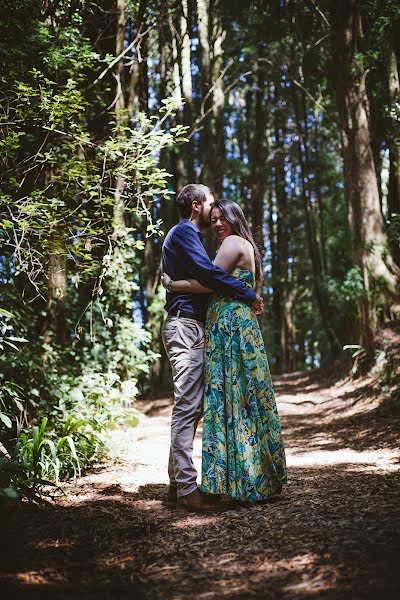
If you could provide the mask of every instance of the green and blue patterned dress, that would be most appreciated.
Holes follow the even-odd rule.
[[[275,397],[261,331],[255,314],[249,306],[241,302],[213,294],[210,299],[205,328],[205,384],[201,491],[213,494],[227,494],[233,499],[251,502],[265,500],[281,490],[281,485],[287,482],[286,461]],[[244,282],[254,289],[255,275],[247,269],[235,268],[231,274]]]

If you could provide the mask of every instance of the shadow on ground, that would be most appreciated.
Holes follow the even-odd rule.
[[[3,518],[2,527],[0,589],[6,598],[39,597],[52,598],[184,600],[194,597],[200,600],[246,600],[254,598],[277,600],[375,600],[379,597],[391,600],[399,597],[398,565],[400,558],[400,526],[399,519],[400,483],[398,442],[399,438],[399,421],[391,406],[381,402],[368,411],[369,398],[377,395],[372,383],[335,390],[335,398],[329,383],[320,384],[317,374],[295,375],[279,379],[275,388],[282,397],[282,417],[284,436],[289,458],[289,482],[280,501],[214,515],[197,515],[178,512],[162,505],[168,487],[150,482],[133,492],[116,483],[106,469],[100,483],[84,482],[63,500],[50,507],[27,507]],[[164,415],[167,428],[169,403],[163,401],[151,409]],[[139,466],[126,464],[124,470]],[[122,470],[118,482],[124,481]]]
[[[100,488],[92,499],[80,501],[79,494],[71,505],[29,509],[15,515],[2,526],[2,569],[1,588],[9,598],[22,598],[26,593],[54,598],[157,598],[161,599],[202,598],[263,598],[374,599],[381,594],[387,599],[398,598],[399,524],[399,474],[369,471],[368,465],[338,465],[334,467],[292,468],[290,485],[280,502],[216,515],[191,515],[163,507],[166,485],[144,485],[135,493],[125,492],[117,485]]]
[[[309,378],[304,374],[296,374],[280,379],[275,386],[278,399],[284,394],[291,399],[300,410],[285,411],[281,416],[286,447],[300,446],[309,451],[320,449],[322,439],[324,441],[324,449],[336,450],[342,448],[351,448],[358,451],[388,448],[399,450],[400,430],[400,409],[390,398],[384,399],[380,396],[380,391],[374,379],[356,387],[348,386],[348,391],[342,391],[334,398],[325,392],[330,389],[311,384],[317,375],[313,372]]]

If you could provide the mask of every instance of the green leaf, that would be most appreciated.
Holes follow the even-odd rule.
[[[13,487],[9,487],[5,488],[0,488],[0,496],[6,497],[7,498],[11,500],[17,500],[19,497],[17,490]]]
[[[0,419],[4,424],[6,427],[11,428],[12,426],[12,422],[10,418],[6,415],[5,414],[0,412]]]

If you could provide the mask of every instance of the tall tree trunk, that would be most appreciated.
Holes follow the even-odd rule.
[[[167,97],[167,48],[170,44],[170,40],[167,14],[167,8],[165,3],[161,3],[160,10],[160,17],[158,33],[159,69],[160,80],[159,91],[158,105],[162,107],[162,100]],[[162,340],[161,332],[163,321],[161,320],[158,330],[153,333],[153,341],[155,345],[155,351],[161,356],[155,360],[151,368],[151,386],[152,394],[154,397],[156,390],[162,390],[165,369],[168,364],[167,358]],[[173,225],[175,210],[174,204],[169,200],[163,199],[161,203],[161,216],[163,223],[163,230],[165,234]],[[160,168],[168,170],[168,161],[172,155],[164,147],[160,152]]]
[[[122,58],[116,63],[114,73],[116,81],[116,98],[115,111],[117,128],[121,127],[126,121],[125,88],[125,81],[124,62]],[[124,186],[124,178],[117,174],[115,183],[114,202],[114,239],[122,235],[125,227],[124,216],[125,203],[123,198]],[[115,51],[117,57],[124,51],[125,29],[126,20],[125,11],[125,0],[116,0],[117,20],[115,42]],[[117,130],[117,136],[122,134]]]
[[[400,214],[400,125],[398,119],[391,113],[390,160],[391,179],[388,197],[388,216],[390,221],[392,214]],[[394,112],[396,104],[400,103],[400,86],[398,65],[396,49],[396,41],[400,33],[400,28],[398,25],[395,29],[391,30],[388,36],[385,56],[387,73],[389,98],[391,110]]]
[[[202,108],[204,115],[200,140],[200,152],[202,165],[201,180],[211,188],[217,198],[222,196],[223,186],[223,168],[225,156],[224,137],[224,83],[222,75],[224,58],[223,49],[223,44],[226,34],[222,23],[221,6],[220,0],[196,0],[201,80],[202,98]]]
[[[336,64],[341,66],[335,70],[336,76],[337,97],[340,118],[346,194],[348,199],[350,224],[353,240],[354,262],[361,270],[365,291],[359,303],[361,334],[361,343],[369,356],[373,357],[375,346],[374,339],[377,319],[376,310],[371,299],[371,289],[374,282],[379,281],[380,288],[385,295],[388,305],[398,300],[397,283],[395,273],[396,269],[390,254],[380,206],[380,200],[372,149],[369,116],[369,106],[365,82],[365,71],[360,61],[360,52],[362,48],[362,25],[360,11],[360,3],[356,0],[332,0],[333,26]]]
[[[295,354],[296,332],[294,315],[297,293],[296,286],[293,281],[291,289],[287,290],[284,311],[284,351],[283,372],[292,372],[296,369],[295,360]]]
[[[210,37],[210,0],[196,0],[199,48],[201,87],[201,102],[205,113],[210,107],[211,100],[209,92],[211,85],[211,55],[209,39]],[[213,157],[214,155],[210,113],[202,120],[202,128],[200,136],[201,181],[213,190],[214,186],[214,164]]]
[[[319,133],[318,128],[318,119],[315,117],[314,137],[315,153],[317,160],[314,171],[315,171],[315,192],[317,201],[319,222],[320,245],[320,249],[322,261],[323,275],[327,275],[327,260],[326,241],[325,218],[324,204],[322,195],[321,172],[321,166],[318,158],[320,155]]]
[[[263,231],[264,217],[264,200],[266,188],[266,176],[265,172],[267,152],[266,143],[266,139],[267,117],[265,105],[265,70],[262,65],[265,63],[261,63],[257,70],[257,88],[255,98],[255,127],[250,152],[251,165],[250,170],[251,202],[251,220],[253,237],[259,249],[262,260],[264,255],[264,235]],[[262,294],[263,283],[263,279],[257,281],[256,290],[258,294]],[[260,42],[259,47],[259,55],[262,54],[262,46]]]
[[[165,4],[161,2],[158,44],[159,54],[159,71],[160,79],[158,105],[162,107],[162,102],[167,96],[167,49],[170,45],[170,31],[166,8]],[[161,216],[164,226],[164,232],[166,232],[174,225],[174,206],[172,202],[164,199],[161,205]],[[160,167],[170,172],[173,169],[169,169],[168,162],[172,153],[165,148],[160,151]]]
[[[148,63],[148,35],[142,38],[141,49],[141,61],[139,65],[139,104],[140,110],[146,114],[150,113],[149,112],[149,86]],[[143,28],[146,28],[146,23],[144,15],[143,18]]]
[[[140,70],[138,58],[136,53],[131,67],[130,74],[129,84],[128,109],[128,114],[131,118],[138,106],[139,102],[138,89],[138,85],[140,74]]]
[[[182,83],[182,89],[185,102],[183,109],[183,124],[190,128],[193,121],[192,107],[193,101],[191,62],[191,42],[192,20],[192,4],[191,0],[182,0],[182,13],[180,21],[181,29],[181,61]],[[193,182],[195,178],[194,163],[194,156],[193,137],[185,144],[186,168],[186,174],[187,182]]]
[[[115,107],[116,121],[118,126],[122,125],[124,121],[125,101],[125,70],[123,58],[116,63],[114,74],[117,82],[116,93],[116,102]],[[125,29],[126,20],[125,13],[125,0],[117,0],[117,27],[115,41],[115,51],[117,57],[124,51]]]
[[[173,77],[174,90],[173,94],[177,104],[178,109],[176,113],[175,118],[177,124],[182,124],[183,118],[182,113],[183,109],[182,102],[182,92],[180,75],[178,45],[176,35],[176,28],[171,14],[169,16],[169,24],[171,40],[173,67],[172,73]],[[187,181],[185,167],[182,150],[178,148],[174,153],[173,168],[173,172],[175,176],[175,192],[179,193],[180,189],[185,185]]]
[[[138,106],[140,101],[140,86],[141,68],[139,60],[139,52],[142,56],[142,41],[138,41],[138,48],[134,48],[134,55],[132,64],[130,68],[130,73],[127,106],[128,118],[131,118]],[[135,21],[130,28],[130,34],[132,41],[134,40],[136,35],[145,29],[144,17],[147,6],[147,0],[140,0],[137,17]]]
[[[66,345],[67,336],[66,333],[65,310],[65,299],[67,288],[67,257],[62,252],[51,254],[49,258],[47,273],[48,279],[46,315],[43,324],[41,333],[44,346],[44,360],[46,360],[46,347],[54,343],[63,347]]]
[[[292,307],[288,299],[288,295],[290,283],[288,276],[288,251],[287,196],[285,186],[285,149],[284,145],[285,135],[284,119],[282,114],[283,110],[280,94],[280,79],[275,81],[274,92],[275,101],[274,120],[275,142],[276,151],[274,161],[274,168],[276,203],[276,244],[274,260],[276,264],[274,278],[274,296],[277,295],[275,317],[279,340],[278,367],[280,372],[287,372],[289,368],[287,357],[292,353],[289,347],[292,333],[289,329],[292,319],[292,314],[287,314],[287,310],[292,311]]]
[[[54,343],[62,347],[66,345],[67,338],[66,333],[65,306],[67,287],[67,257],[63,249],[63,236],[61,230],[58,235],[54,235],[52,242],[52,246],[51,253],[48,257],[47,272],[47,300],[46,311],[41,328],[41,335],[43,343],[43,359],[46,363],[48,359],[48,348]],[[50,193],[57,193],[53,182],[54,173],[51,167],[47,165],[44,170],[43,185],[44,189],[49,189]]]
[[[268,220],[269,236],[269,241],[271,253],[271,273],[272,295],[272,321],[274,345],[274,350],[276,361],[276,369],[277,373],[285,372],[282,363],[282,355],[284,347],[282,343],[282,287],[280,277],[280,266],[278,251],[277,219],[276,204],[276,196],[275,199],[272,188],[268,194],[268,210],[269,216]]]
[[[396,49],[396,40],[400,34],[400,29],[398,26],[396,31],[391,31],[387,41],[386,56],[386,66],[388,82],[389,99],[391,108],[394,109],[396,103],[400,102],[400,89],[399,72]],[[393,114],[391,117],[392,131],[391,146],[396,162],[396,185],[397,197],[400,198],[400,129],[399,122]],[[399,199],[396,204],[400,205]]]
[[[214,143],[214,159],[213,163],[214,169],[214,190],[218,198],[222,197],[223,187],[223,171],[225,155],[224,134],[224,106],[225,102],[224,87],[224,83],[222,75],[224,58],[223,45],[226,36],[226,32],[223,27],[221,12],[221,0],[214,0],[213,4],[212,19],[212,31],[213,51],[212,72],[213,94]]]

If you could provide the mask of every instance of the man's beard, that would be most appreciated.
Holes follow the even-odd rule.
[[[210,219],[208,215],[207,219],[204,215],[204,205],[203,207],[202,205],[201,210],[199,213],[198,221],[198,225],[200,229],[205,229],[209,227],[210,227]]]

